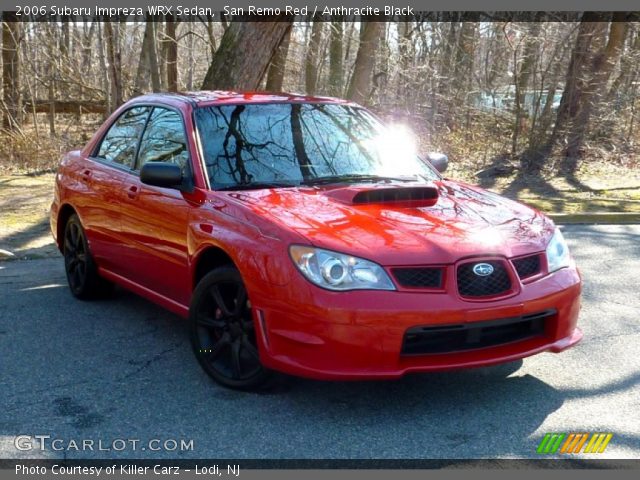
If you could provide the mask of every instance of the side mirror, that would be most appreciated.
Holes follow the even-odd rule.
[[[446,171],[448,166],[448,159],[447,155],[441,153],[437,153],[433,152],[426,155],[428,160],[438,172],[442,173]]]
[[[183,178],[181,167],[173,163],[149,162],[143,165],[140,172],[140,179],[142,183],[155,186],[169,188],[179,188],[182,186]]]

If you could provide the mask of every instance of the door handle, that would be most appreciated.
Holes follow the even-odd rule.
[[[139,190],[137,186],[135,185],[133,185],[129,187],[127,191],[127,195],[130,199],[134,199],[138,196]]]

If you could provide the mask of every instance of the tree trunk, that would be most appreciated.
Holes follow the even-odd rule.
[[[352,77],[348,88],[347,97],[355,102],[364,103],[368,100],[371,89],[371,79],[375,63],[376,52],[378,47],[383,30],[381,23],[369,21],[363,24],[360,43],[358,49]]]
[[[634,88],[633,81],[635,79],[638,66],[638,55],[640,52],[640,34],[635,33],[635,38],[631,37],[629,47],[620,59],[620,67],[617,77],[612,82],[607,96],[610,101],[615,101],[620,98],[629,98],[628,93],[630,89]],[[627,24],[627,30],[629,31],[629,24]]]
[[[212,19],[208,18],[206,22],[204,22],[206,27],[208,38],[208,42],[211,58],[213,58],[217,49],[216,41],[214,31],[214,23]],[[225,30],[226,32],[226,27]]]
[[[619,59],[623,44],[625,31],[624,13],[614,13],[613,22],[607,23],[602,13],[587,13],[583,15],[567,73],[566,84],[558,111],[552,141],[559,140],[566,143],[566,158],[563,167],[566,173],[573,174],[577,167],[577,160],[580,155],[593,113],[598,107],[612,72]]]
[[[541,72],[539,82],[540,93],[531,122],[527,152],[534,155],[528,155],[536,164],[528,163],[526,169],[539,171],[545,158],[552,146],[549,141],[550,137],[549,133],[556,117],[556,112],[553,107],[558,89],[560,88],[561,80],[566,74],[565,67],[568,63],[567,59],[572,50],[569,39],[573,37],[572,33],[568,31],[557,40],[553,52],[545,54],[544,57],[548,56],[547,66]],[[546,28],[541,38],[545,38],[549,32]],[[543,56],[538,60],[543,63]],[[544,93],[545,87],[547,91]]]
[[[109,74],[111,86],[111,98],[110,107],[113,111],[123,103],[123,94],[121,72],[121,61],[119,49],[117,47],[117,39],[112,26],[112,22],[106,21],[104,24],[104,28],[107,51],[107,58]]]
[[[202,85],[202,89],[250,90],[254,90],[258,88],[276,50],[292,23],[289,18],[284,15],[280,18],[284,21],[266,22],[234,22],[229,25],[221,40],[220,45],[213,58]]]
[[[275,54],[269,68],[267,76],[266,89],[267,91],[276,92],[282,91],[288,53],[292,28],[290,27],[283,37],[282,41]]]
[[[49,132],[51,137],[56,137],[55,113],[56,115],[55,102],[55,83],[54,74],[49,75],[48,95],[49,107],[48,111],[49,127]],[[49,69],[53,70],[53,66],[51,64]]]
[[[158,63],[157,45],[156,24],[148,21],[147,23],[151,23],[152,26],[151,31],[151,42],[149,46],[148,54],[150,73],[152,92],[158,92],[162,90],[162,86],[160,77],[160,73]]]
[[[103,26],[105,22],[95,22],[98,26],[98,33],[97,37],[98,45],[98,54],[100,67],[99,71],[102,72],[101,79],[101,86],[104,93],[104,100],[106,108],[105,111],[105,118],[112,110],[110,88],[110,76],[107,64],[104,41],[104,30]]]
[[[305,59],[305,87],[307,95],[314,95],[316,92],[318,77],[318,59],[321,41],[322,39],[323,23],[317,14],[313,19],[312,29],[310,39],[307,47],[307,51]]]
[[[134,90],[134,95],[142,95],[149,87],[149,81],[151,81],[151,88],[155,93],[161,90],[160,86],[155,29],[155,24],[148,15],[145,23],[145,29],[136,78]]]
[[[412,28],[411,22],[399,22],[398,25],[398,49],[400,66],[398,74],[399,78],[399,90],[407,100],[407,106],[412,105],[409,102],[413,101],[412,89],[410,87],[412,79],[409,73],[411,63],[413,59],[412,40],[411,36]]]
[[[136,76],[133,92],[133,96],[138,96],[143,94],[149,87],[150,73],[150,69],[148,56],[150,44],[153,40],[153,31],[152,22],[148,21],[145,24],[145,28],[141,47]]]
[[[464,21],[464,13],[463,20],[458,39],[455,55],[455,66],[452,80],[455,96],[455,104],[458,108],[467,102],[470,89],[471,81],[473,77],[474,55],[476,39],[477,26],[477,22]]]
[[[538,48],[540,26],[540,22],[532,22],[524,40],[523,52],[519,69],[517,65],[518,55],[518,47],[514,51],[514,72],[517,72],[514,76],[515,97],[514,98],[515,119],[512,137],[512,156],[516,155],[519,137],[523,127],[523,121],[526,120],[527,114],[523,109],[526,97],[526,92],[529,84],[529,80],[532,75],[537,57],[536,52]]]
[[[4,12],[2,26],[2,43],[3,85],[3,97],[6,108],[6,114],[3,120],[3,127],[8,130],[21,128],[22,120],[21,90],[19,56],[19,50],[21,30],[20,25],[16,20],[15,14],[11,12]]]
[[[71,42],[70,31],[70,18],[63,16],[60,17],[61,22],[62,36],[60,44],[60,52],[63,58],[68,58],[70,51]]]
[[[167,87],[170,92],[178,92],[178,69],[177,65],[178,45],[176,35],[176,27],[177,23],[173,15],[167,15],[166,22],[166,30],[167,42],[166,59]]]
[[[158,39],[157,59],[159,76],[159,90],[162,91],[167,89],[167,74],[166,69],[167,45],[168,43],[166,35],[166,31],[164,27],[164,23],[158,20],[154,25],[154,30]]]
[[[187,73],[186,89],[189,91],[193,90],[193,80],[195,59],[194,50],[194,33],[192,29],[192,24],[189,24],[189,30],[187,33],[188,66]]]
[[[348,22],[349,26],[347,30],[345,30],[346,42],[345,50],[343,59],[344,63],[348,62],[351,52],[351,47],[354,35],[355,26],[355,22],[351,21],[352,22]]]
[[[433,106],[434,110],[434,119],[439,115],[443,116],[446,122],[450,123],[450,112],[453,108],[452,94],[453,90],[453,72],[454,66],[453,57],[454,57],[458,27],[458,22],[449,22],[448,29],[444,43],[443,50],[438,63],[438,75],[437,94],[434,95],[435,102]],[[443,38],[446,32],[442,32]],[[443,24],[440,28],[445,28]]]
[[[329,67],[329,86],[330,94],[336,96],[342,96],[343,84],[343,17],[339,15],[334,17],[330,25],[331,29],[330,36]]]

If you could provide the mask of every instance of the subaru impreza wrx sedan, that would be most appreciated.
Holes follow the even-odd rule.
[[[194,354],[206,372],[219,383],[236,389],[254,389],[264,384],[275,371],[319,379],[392,379],[410,373],[485,366],[509,362],[542,352],[559,352],[578,343],[583,335],[577,325],[580,304],[581,278],[560,230],[540,212],[477,187],[443,178],[448,161],[445,155],[418,156],[409,135],[399,128],[386,125],[364,108],[340,99],[254,93],[199,92],[186,94],[159,94],[137,97],[114,112],[83,149],[67,153],[60,162],[51,212],[51,230],[63,255],[70,291],[81,300],[104,296],[116,283],[189,320]]]

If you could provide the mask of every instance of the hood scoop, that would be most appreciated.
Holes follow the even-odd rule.
[[[344,204],[352,205],[385,204],[400,207],[414,207],[412,208],[431,206],[437,202],[438,198],[438,190],[433,186],[422,186],[404,186],[400,187],[396,186],[365,187],[359,186],[334,189],[324,193],[325,196]]]

